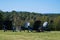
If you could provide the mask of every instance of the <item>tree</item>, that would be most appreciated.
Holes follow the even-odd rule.
[[[4,12],[0,11],[0,29],[4,28],[3,27],[3,13]]]

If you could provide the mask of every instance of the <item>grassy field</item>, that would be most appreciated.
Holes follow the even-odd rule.
[[[60,31],[56,31],[46,32],[35,33],[37,32],[34,33],[30,32],[31,33],[25,32],[21,31],[23,32],[14,32],[10,31],[12,32],[8,31],[6,32],[0,31],[0,40],[60,40]]]

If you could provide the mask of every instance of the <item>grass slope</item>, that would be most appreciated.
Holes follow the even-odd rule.
[[[31,33],[25,32],[12,32],[8,31],[6,32],[0,31],[0,40],[60,40],[60,31],[56,31],[46,32],[35,33],[29,32]]]

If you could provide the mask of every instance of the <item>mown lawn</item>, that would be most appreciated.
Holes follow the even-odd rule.
[[[6,32],[0,31],[0,40],[60,40],[60,31],[57,31],[45,32],[36,33],[35,31],[35,33],[29,32],[30,33],[26,32],[21,31],[23,32],[16,32],[8,31]]]

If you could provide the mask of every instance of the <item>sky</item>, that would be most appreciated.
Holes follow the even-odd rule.
[[[0,10],[5,11],[13,11],[11,10],[20,11],[24,11],[31,12],[44,13],[60,13],[60,0],[0,0]]]

